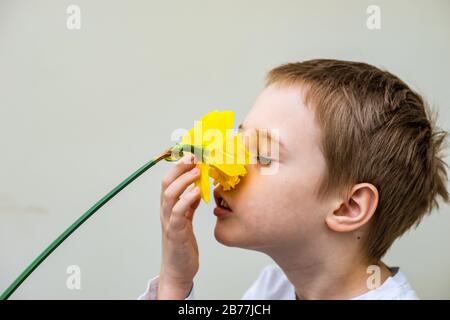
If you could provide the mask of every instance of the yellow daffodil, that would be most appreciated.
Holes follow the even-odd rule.
[[[200,179],[195,182],[195,185],[200,187],[201,195],[202,199],[207,203],[210,198],[210,183],[209,176],[214,179],[213,185],[220,184],[225,191],[232,189],[238,184],[242,176],[247,173],[245,165],[249,163],[251,157],[245,145],[242,135],[232,133],[234,118],[234,113],[231,111],[213,111],[203,116],[182,138],[178,146],[191,147],[189,151],[196,154],[198,162],[197,166],[200,170]]]

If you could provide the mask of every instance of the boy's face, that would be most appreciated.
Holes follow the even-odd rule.
[[[218,241],[226,245],[258,250],[264,252],[275,248],[297,245],[306,245],[306,248],[315,249],[311,245],[325,230],[326,226],[324,221],[326,213],[331,209],[331,203],[317,198],[317,189],[325,173],[326,165],[325,159],[320,149],[320,130],[314,119],[314,113],[304,105],[300,86],[291,87],[271,85],[264,90],[257,99],[242,125],[244,133],[252,129],[274,129],[278,132],[279,146],[278,160],[248,165],[248,173],[233,190],[224,192],[219,185],[215,190],[215,197],[222,196],[233,212],[218,217],[215,229],[215,236]],[[268,148],[260,147],[260,156],[268,155]],[[261,169],[274,172],[262,174]],[[259,145],[271,145],[260,140]]]

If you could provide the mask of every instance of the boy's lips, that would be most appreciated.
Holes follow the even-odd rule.
[[[232,209],[229,203],[217,190],[214,190],[214,197],[216,205],[216,207],[214,210],[214,214],[219,217],[227,215],[231,213]]]

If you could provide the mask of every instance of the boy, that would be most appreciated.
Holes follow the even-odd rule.
[[[395,239],[420,221],[424,215],[437,205],[438,195],[448,202],[446,166],[439,152],[447,133],[435,129],[422,98],[394,75],[364,63],[330,60],[313,60],[283,65],[269,72],[266,86],[240,128],[244,131],[256,129],[273,129],[278,131],[279,157],[272,159],[260,149],[257,164],[248,166],[248,173],[233,190],[225,192],[219,186],[213,191],[217,206],[230,209],[216,211],[215,238],[224,245],[260,251],[270,256],[277,265],[265,268],[243,299],[417,299],[416,294],[398,268],[389,268],[380,261]],[[197,188],[184,192],[199,176],[194,164],[182,161],[170,170],[163,181],[161,194],[162,258],[160,276],[151,280],[141,299],[179,299],[192,298],[193,279],[199,269],[198,250],[192,227],[192,218],[201,197]],[[274,166],[278,167],[275,175],[259,175],[260,168]],[[378,279],[368,282],[368,270],[372,270]]]

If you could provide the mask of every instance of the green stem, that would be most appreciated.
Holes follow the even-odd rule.
[[[179,152],[175,158],[171,152],[175,149],[171,148],[159,156],[151,160],[138,169],[106,195],[96,203],[73,223],[40,254],[16,279],[0,296],[0,300],[7,300],[27,278],[51,253],[66,239],[88,219],[98,210],[122,190],[128,185],[150,168],[163,159],[170,161],[177,161],[183,154],[183,150],[187,151],[193,149],[189,146],[178,145],[174,148],[177,148]]]

